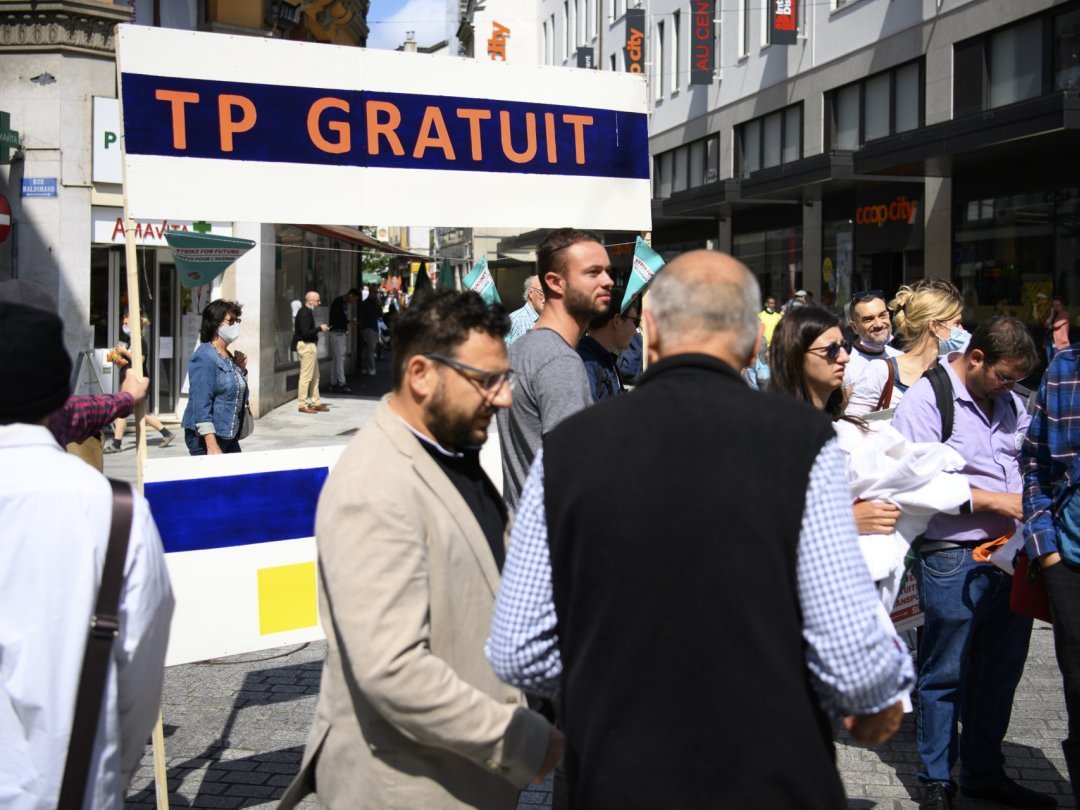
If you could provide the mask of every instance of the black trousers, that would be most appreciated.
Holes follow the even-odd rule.
[[[1080,774],[1080,571],[1067,567],[1063,561],[1042,571],[1049,597],[1057,661],[1063,677],[1065,702],[1068,718],[1068,737],[1061,743],[1075,796]]]

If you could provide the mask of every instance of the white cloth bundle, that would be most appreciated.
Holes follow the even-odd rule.
[[[860,548],[887,611],[891,611],[902,584],[905,558],[911,544],[926,528],[931,518],[938,513],[958,514],[962,506],[970,501],[970,488],[965,476],[959,473],[965,462],[957,451],[941,443],[912,443],[885,422],[873,422],[866,433],[851,422],[837,421],[835,427],[839,446],[847,460],[848,482],[852,498],[867,501],[887,501],[899,507],[901,512],[893,533],[888,535],[859,535]]]

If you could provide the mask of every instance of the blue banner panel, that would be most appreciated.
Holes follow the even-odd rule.
[[[314,536],[315,513],[319,494],[328,474],[327,467],[196,479],[173,480],[145,484],[145,492],[166,553],[205,550],[308,537]]]
[[[538,103],[366,91],[351,91],[176,78],[123,73],[123,101],[126,149],[129,154],[300,164],[643,179],[649,179],[647,118],[644,114]]]

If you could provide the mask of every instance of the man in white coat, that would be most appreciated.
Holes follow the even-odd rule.
[[[56,807],[69,744],[84,652],[110,532],[112,495],[108,481],[80,459],[63,451],[45,425],[68,397],[71,363],[63,344],[61,319],[49,311],[0,301],[0,364],[18,383],[0,387],[0,525],[4,525],[0,556],[0,753],[0,807],[22,810],[49,810]],[[93,749],[84,808],[121,810],[125,789],[138,766],[160,707],[163,667],[173,603],[160,539],[145,500],[137,494],[119,607],[119,629],[106,679],[105,694]]]

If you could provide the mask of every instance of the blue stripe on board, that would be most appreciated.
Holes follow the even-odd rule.
[[[144,490],[167,553],[214,549],[313,536],[317,499],[329,472],[327,467],[146,483]]]
[[[123,73],[126,149],[129,154],[381,168],[417,169],[649,179],[648,120],[644,114],[592,108],[509,101],[366,91],[351,91],[176,78]],[[242,96],[254,106],[253,128],[232,135],[232,151],[224,152],[219,124],[219,96]],[[340,143],[343,128],[349,129],[349,150],[336,154],[318,148],[309,134],[308,119],[313,103],[325,97],[347,103],[348,111],[331,106],[316,114],[316,130],[327,143]],[[368,103],[378,104],[377,123],[385,124],[395,109],[401,121],[393,130],[404,154],[396,155],[386,134],[375,138],[379,153],[368,154]],[[423,119],[429,108],[437,108],[453,153],[431,143],[417,152],[420,135],[437,140],[441,129]],[[178,148],[174,138],[174,114],[182,111],[184,148]],[[157,99],[158,90],[168,93],[194,93],[199,100],[181,104],[178,95]],[[568,122],[564,116],[591,116],[592,124]],[[234,121],[244,118],[240,105],[226,109]],[[512,160],[507,151],[521,155],[534,151],[532,157],[522,162]],[[508,126],[509,151],[504,143],[503,113]],[[578,146],[583,150],[584,163],[577,163]],[[531,130],[534,149],[529,149]],[[473,155],[479,146],[480,160]]]

